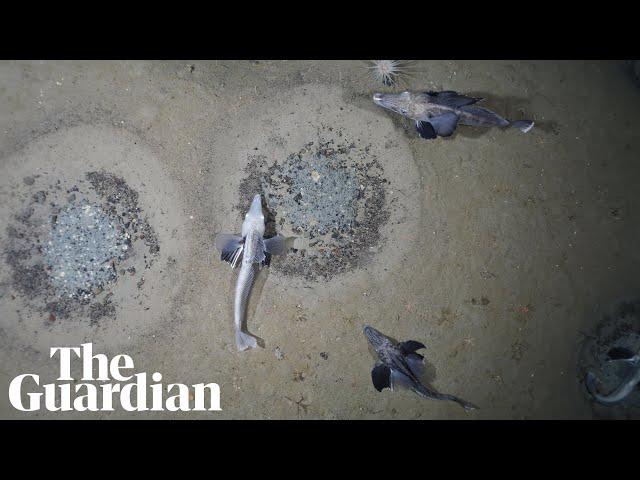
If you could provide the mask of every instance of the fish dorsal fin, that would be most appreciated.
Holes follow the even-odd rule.
[[[399,343],[398,346],[403,354],[406,355],[416,352],[418,350],[426,348],[425,345],[420,342],[412,340],[409,340],[404,342]]]
[[[430,90],[428,91],[422,92],[428,94],[426,95],[435,96],[442,96],[457,95],[459,94],[455,91],[449,91],[451,90],[443,91],[437,91]]]
[[[381,391],[385,388],[391,388],[391,383],[390,379],[391,373],[391,369],[387,366],[383,364],[378,364],[373,368],[371,373],[372,379],[373,384],[377,391]]]
[[[453,91],[444,91],[440,92],[426,92],[433,97],[434,103],[446,106],[453,108],[469,105],[476,103],[483,99],[478,97],[470,97],[462,95],[457,92]]]

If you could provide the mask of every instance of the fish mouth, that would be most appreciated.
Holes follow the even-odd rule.
[[[253,199],[251,205],[251,206],[247,215],[258,217],[262,217],[262,209],[261,196],[260,194],[256,194]]]
[[[375,93],[372,98],[373,98],[373,102],[378,105],[382,106],[382,104],[383,94],[379,93]]]
[[[364,334],[369,342],[375,347],[381,344],[384,337],[381,333],[374,328],[367,325],[365,325],[363,331]]]

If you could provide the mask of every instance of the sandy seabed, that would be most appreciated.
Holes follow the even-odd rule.
[[[621,62],[573,61],[418,61],[401,88],[456,91],[486,98],[484,104],[510,119],[532,118],[537,125],[528,135],[512,130],[460,127],[452,137],[430,141],[419,139],[411,122],[372,104],[372,93],[395,89],[374,84],[363,61],[0,62],[0,242],[5,257],[0,264],[0,418],[467,419],[582,419],[595,417],[577,363],[584,340],[617,300],[639,295],[639,206],[640,90]],[[337,177],[362,182],[358,209],[358,224],[337,236],[296,233],[286,185],[270,183],[266,189],[279,194],[273,227],[282,234],[302,236],[299,248],[262,271],[250,300],[248,329],[263,340],[264,348],[236,353],[232,324],[233,274],[214,249],[215,233],[239,230],[248,199],[241,195],[261,174],[291,172],[281,165],[292,155],[328,147],[348,174]],[[57,376],[57,362],[49,358],[49,347],[92,342],[94,352],[131,355],[139,372],[161,372],[165,383],[219,383],[221,391],[221,412],[20,413],[8,403],[8,384],[17,374],[37,373],[49,381]],[[131,240],[125,259],[113,266],[117,280],[91,289],[91,297],[61,304],[37,263],[53,217],[70,211],[68,205],[83,199],[105,207]],[[376,393],[369,375],[374,362],[361,328],[367,323],[398,340],[414,339],[424,342],[435,388],[478,404],[481,409],[467,414],[456,404],[425,400],[407,391]],[[117,182],[95,185],[95,172]],[[298,225],[315,225],[318,219],[296,219]],[[312,167],[311,175],[327,175],[321,167]],[[375,201],[379,216],[365,206]]]

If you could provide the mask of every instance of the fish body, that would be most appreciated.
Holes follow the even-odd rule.
[[[423,344],[413,340],[397,343],[374,328],[369,326],[364,326],[364,334],[375,351],[379,359],[372,371],[372,380],[375,388],[379,391],[387,387],[393,390],[398,387],[404,387],[425,398],[453,401],[457,403],[467,411],[477,409],[478,407],[455,396],[441,393],[423,384],[420,378],[424,369],[424,357],[415,351],[425,348]]]
[[[509,121],[489,109],[474,105],[483,98],[465,96],[454,91],[428,92],[406,92],[401,93],[373,94],[373,101],[378,105],[402,115],[415,121],[417,131],[422,138],[431,139],[438,136],[447,137],[453,134],[458,124],[474,126],[490,127],[494,126],[503,127],[513,126],[525,133],[532,129],[535,123],[529,120]]]
[[[265,224],[260,195],[255,195],[250,208],[246,215],[242,226],[241,235],[225,234],[219,234],[216,239],[216,245],[221,253],[221,259],[230,263],[234,269],[240,261],[240,269],[236,283],[234,303],[234,323],[237,349],[240,351],[257,347],[256,338],[242,330],[250,294],[259,265],[269,265],[271,254],[282,254],[285,250],[285,239],[281,235],[264,240]]]
[[[610,360],[616,362],[623,364],[626,368],[626,374],[623,381],[611,392],[605,395],[598,393],[596,385],[596,377],[592,372],[588,372],[585,381],[587,389],[597,402],[607,405],[615,404],[624,400],[636,387],[640,382],[640,355],[636,354],[630,358]]]

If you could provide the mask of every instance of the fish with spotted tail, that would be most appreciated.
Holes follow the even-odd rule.
[[[515,127],[525,134],[534,127],[534,122],[530,120],[509,121],[489,109],[474,105],[483,98],[465,96],[453,91],[440,91],[412,92],[406,91],[401,93],[375,93],[372,98],[375,104],[400,114],[415,121],[418,134],[425,139],[432,139],[438,137],[447,137],[452,135],[456,129],[458,124],[487,127],[495,126],[502,127]]]
[[[424,344],[413,340],[397,343],[374,328],[367,325],[364,328],[364,334],[378,356],[378,360],[371,373],[374,386],[379,392],[388,387],[393,391],[398,387],[406,388],[425,398],[439,400],[452,401],[460,405],[467,411],[476,410],[478,407],[453,395],[443,394],[423,384],[420,379],[424,371],[424,357],[416,351],[425,348]]]
[[[247,308],[249,297],[257,271],[257,267],[270,264],[271,255],[282,254],[286,251],[286,238],[280,235],[267,239],[263,238],[265,230],[265,220],[262,210],[261,196],[259,194],[254,196],[249,210],[245,216],[240,235],[224,233],[218,234],[216,238],[216,246],[221,253],[221,260],[229,262],[234,269],[240,262],[240,269],[236,283],[234,306],[234,321],[237,350],[241,351],[257,347],[257,339],[242,330]]]

